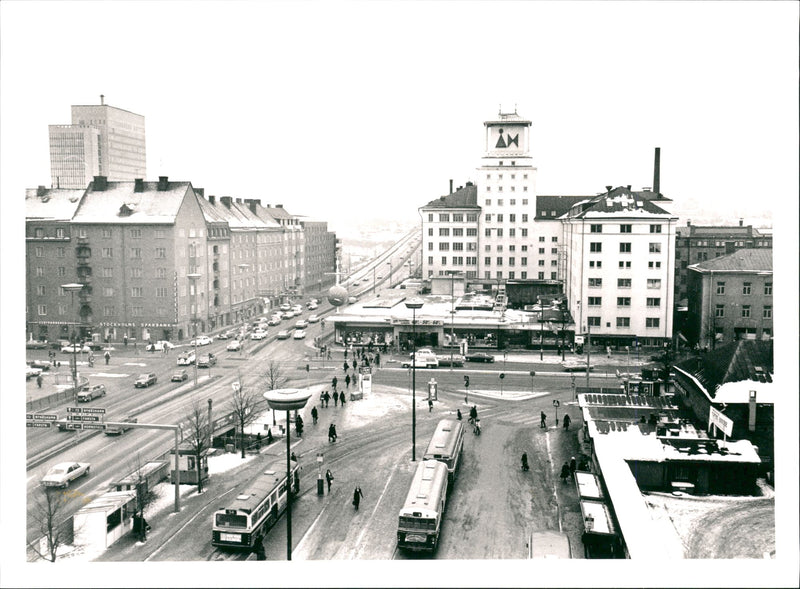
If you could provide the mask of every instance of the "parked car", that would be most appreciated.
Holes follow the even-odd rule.
[[[69,344],[62,347],[61,350],[62,353],[70,353],[68,354],[77,353],[89,353],[92,349],[86,344],[75,344],[73,345]]]
[[[562,362],[562,366],[565,371],[570,372],[585,372],[587,369],[587,365],[586,361],[567,360],[569,361]],[[589,365],[589,371],[594,370],[594,365]]]
[[[179,355],[177,361],[177,365],[182,366],[187,366],[195,363],[196,357],[194,351],[190,350]]]
[[[50,371],[51,363],[45,360],[33,360],[28,362],[28,365],[33,368],[39,369],[43,371]]]
[[[465,359],[463,355],[457,354],[452,354],[452,362],[451,359],[451,355],[447,353],[436,355],[436,357],[440,366],[449,366],[460,367],[464,365]]]
[[[306,335],[306,334],[305,330],[299,329],[295,331],[293,337],[295,340],[304,339]]]
[[[198,368],[209,368],[217,363],[217,357],[213,354],[210,353],[200,356],[197,363]]]
[[[152,373],[144,373],[139,375],[134,383],[136,388],[147,387],[157,382],[157,377],[155,373],[151,372]]]
[[[290,334],[289,330],[280,330],[277,335],[277,339],[281,340],[288,339],[290,335]]]
[[[197,339],[197,345],[199,346],[203,346],[211,344],[213,342],[213,338],[203,335],[204,336],[199,336]],[[192,340],[189,344],[190,346],[194,346],[196,341]]]
[[[171,382],[182,382],[188,379],[188,373],[186,369],[177,369],[173,374],[171,378]]]
[[[176,346],[167,340],[161,340],[147,345],[146,351],[156,352],[154,351],[163,351],[165,347],[168,350],[172,349]]]
[[[56,487],[67,488],[71,481],[81,476],[88,476],[90,471],[90,463],[66,462],[57,464],[50,469],[41,481],[43,486],[48,487]]]
[[[251,340],[262,340],[266,338],[267,336],[267,332],[263,330],[256,330],[250,336]]]
[[[26,349],[46,349],[48,345],[47,341],[43,340],[28,340],[26,343]]]
[[[131,428],[121,425],[107,425],[105,432],[106,435],[119,435]],[[119,421],[122,423],[138,423],[138,419],[134,417],[127,417]]]
[[[78,394],[76,399],[80,402],[88,402],[92,400],[97,397],[102,397],[106,395],[106,389],[105,385],[101,384],[97,384],[93,385],[88,385],[82,390]]]
[[[30,366],[26,364],[26,381],[32,378],[37,377],[41,374],[42,370],[43,369]]]
[[[465,355],[465,360],[469,362],[478,362],[495,363],[495,357],[490,354],[482,352],[473,352]]]
[[[308,327],[308,321],[301,319],[302,320],[298,320],[295,324],[295,328],[298,329],[304,329]]]
[[[241,343],[238,339],[234,339],[227,344],[226,349],[228,351],[237,351],[241,350]]]
[[[414,354],[410,354],[411,358],[402,362],[401,366],[405,368],[410,368],[415,365],[418,368],[436,368],[439,366],[439,362],[435,354],[429,349],[421,349],[416,352],[415,361],[414,358]]]

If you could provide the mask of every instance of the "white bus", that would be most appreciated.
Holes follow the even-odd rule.
[[[457,474],[463,447],[464,428],[462,422],[454,419],[443,419],[438,424],[422,460],[436,460],[442,462],[447,466],[449,483],[452,484]]]
[[[438,545],[446,504],[448,481],[447,467],[444,463],[433,460],[424,460],[419,464],[412,481],[404,506],[400,511],[397,535],[398,548],[413,551],[434,551]]]
[[[287,505],[286,466],[285,460],[278,460],[268,466],[266,470],[241,490],[231,501],[228,507],[221,508],[213,514],[212,525],[212,544],[219,547],[252,549],[257,541],[273,526]],[[299,488],[299,472],[297,462],[291,461],[291,494],[296,494]]]

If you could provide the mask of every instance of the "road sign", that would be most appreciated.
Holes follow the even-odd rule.
[[[85,423],[87,424],[83,424],[83,429],[101,429],[105,430],[107,427],[107,425],[103,423]]]
[[[106,414],[106,408],[84,407],[67,407],[67,413],[100,414]]]
[[[47,421],[41,422],[33,421],[29,421],[25,423],[28,428],[48,428],[52,427],[52,423]]]
[[[83,429],[83,424],[81,423],[67,423],[66,425],[66,429],[69,430],[79,430]]]
[[[42,421],[54,421],[57,419],[57,415],[53,414],[26,414],[26,419],[32,419]]]
[[[99,421],[102,419],[98,416],[88,415],[72,415],[67,418],[72,421]]]

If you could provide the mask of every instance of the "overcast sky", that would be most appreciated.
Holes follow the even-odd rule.
[[[447,192],[451,177],[457,186],[478,178],[485,121],[513,109],[532,122],[532,157],[538,169],[538,194],[594,195],[608,185],[652,186],[654,147],[661,146],[661,187],[685,222],[699,208],[729,222],[775,220],[777,257],[788,259],[790,272],[776,273],[776,295],[790,301],[775,328],[777,342],[788,342],[790,363],[787,391],[797,390],[798,15],[797,2],[508,2],[352,2],[32,2],[0,1],[0,180],[3,258],[3,331],[3,359],[12,366],[22,364],[24,290],[6,287],[24,283],[22,206],[25,188],[50,184],[47,125],[70,123],[70,105],[106,103],[146,116],[147,179],[163,175],[205,188],[207,194],[254,198],[330,222],[333,230],[363,218],[417,220],[417,208]],[[6,394],[21,386],[3,377],[4,408],[14,396],[13,411],[5,410],[3,472],[23,472],[24,456],[8,446],[10,421],[20,436],[23,396]],[[796,507],[797,490],[790,473],[781,480],[781,500]],[[19,485],[4,487],[4,503],[23,504]],[[786,535],[790,556],[796,560],[796,527]],[[796,397],[792,397],[788,418],[796,432]],[[20,552],[19,538],[5,534],[11,550]],[[796,459],[796,436],[789,435],[789,445]],[[497,585],[515,584],[501,574]],[[792,248],[779,247],[788,235]]]
[[[189,180],[208,194],[261,198],[263,203],[283,203],[290,212],[330,220],[334,228],[357,217],[418,218],[416,208],[447,192],[450,177],[457,186],[474,179],[483,151],[483,121],[514,109],[532,122],[532,152],[540,194],[596,194],[606,185],[652,186],[654,146],[662,147],[662,192],[673,199],[678,213],[697,204],[736,216],[757,216],[769,210],[781,195],[797,194],[797,5],[793,3],[525,3],[307,3],[2,2],[2,192],[22,198],[25,188],[50,183],[47,125],[70,123],[70,105],[107,103],[146,116],[147,176]]]

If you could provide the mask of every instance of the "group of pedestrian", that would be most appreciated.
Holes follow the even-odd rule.
[[[569,462],[565,462],[562,466],[560,476],[562,482],[566,482],[569,477],[573,476],[577,469],[577,462],[575,457],[573,455]]]

